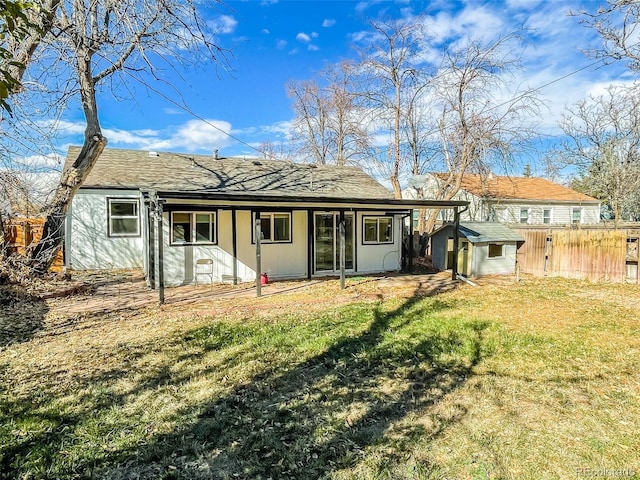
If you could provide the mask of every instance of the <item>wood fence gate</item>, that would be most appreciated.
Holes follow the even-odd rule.
[[[513,230],[517,231],[525,240],[518,250],[517,261],[521,272],[541,276],[558,276],[596,281],[639,283],[638,270],[638,249],[640,230],[635,229],[621,230],[586,229],[561,230],[520,228],[513,226]]]

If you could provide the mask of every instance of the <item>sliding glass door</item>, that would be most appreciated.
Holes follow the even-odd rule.
[[[340,271],[340,239],[339,232],[340,212],[323,212],[314,214],[314,273],[336,273]],[[345,270],[354,270],[354,217],[353,213],[345,213]]]

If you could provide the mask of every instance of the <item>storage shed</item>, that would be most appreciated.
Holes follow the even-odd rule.
[[[515,272],[517,248],[525,239],[504,224],[493,222],[464,222],[459,225],[459,245],[457,265],[458,273],[467,277],[480,277],[484,275],[501,274],[511,274]],[[454,228],[453,224],[445,224],[431,234],[431,251],[433,265],[437,268],[444,270],[452,268],[453,262],[453,256]]]

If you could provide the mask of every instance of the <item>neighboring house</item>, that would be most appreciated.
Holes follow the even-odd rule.
[[[493,221],[506,223],[535,224],[594,224],[600,222],[600,201],[584,194],[542,178],[530,177],[515,177],[490,175],[486,177],[467,173],[462,180],[460,190],[453,199],[469,201],[469,209],[460,216],[461,221]],[[446,174],[432,173],[424,176],[423,197],[435,199],[436,193],[446,180]],[[404,198],[417,198],[417,189],[410,186],[404,193]],[[453,219],[448,212],[443,212],[439,219],[446,221]]]
[[[203,281],[252,281],[263,271],[271,278],[305,278],[338,274],[341,270],[339,245],[344,244],[344,266],[346,273],[357,274],[397,271],[403,264],[403,220],[410,216],[414,208],[460,208],[465,202],[448,202],[396,200],[387,189],[356,167],[319,166],[281,161],[189,155],[128,150],[106,149],[75,196],[67,217],[65,249],[67,266],[74,269],[143,268],[151,285],[171,286]],[[80,152],[80,147],[70,147],[66,162],[72,162]],[[206,269],[209,278],[196,278],[200,268]],[[341,223],[344,227],[344,241],[339,234]],[[262,241],[255,242],[258,230]],[[259,257],[261,269],[256,273]]]
[[[512,230],[506,225],[495,222],[461,222],[459,228],[459,244],[457,270],[459,274],[470,277],[478,277],[494,274],[510,274],[515,272],[518,243],[524,242],[524,238]],[[437,269],[444,270],[452,268],[454,255],[453,247],[454,239],[454,224],[445,224],[431,234],[432,263]]]

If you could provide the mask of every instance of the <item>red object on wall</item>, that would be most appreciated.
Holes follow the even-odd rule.
[[[268,277],[267,273],[262,273],[261,276],[261,285],[267,285],[268,283]]]

